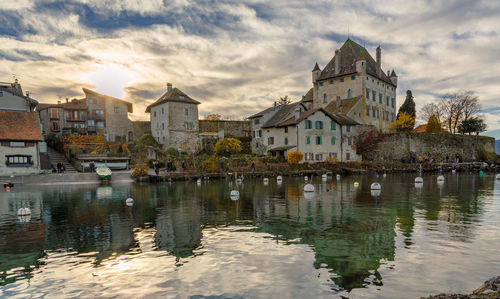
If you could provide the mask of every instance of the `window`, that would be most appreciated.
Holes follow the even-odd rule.
[[[95,121],[93,120],[88,120],[88,126],[95,126]]]
[[[344,78],[342,78],[341,77],[340,82],[344,82]]]
[[[323,103],[327,103],[328,101],[328,97],[326,93],[324,93],[323,96]]]
[[[85,123],[80,123],[79,126],[79,128],[85,128]]]
[[[256,125],[260,124],[260,119],[255,119],[254,121],[254,125]]]
[[[156,110],[154,113],[154,117],[156,118]]]
[[[322,154],[316,154],[316,159],[317,161],[321,161],[322,159]]]
[[[391,113],[391,121],[394,121],[394,113]]]
[[[32,156],[26,155],[6,155],[8,165],[6,166],[11,167],[30,166],[32,165]]]
[[[3,91],[0,91],[0,97],[3,96]]]
[[[332,137],[331,142],[332,145],[335,145],[335,137]]]
[[[381,105],[383,101],[383,97],[382,94],[379,93],[379,102]]]
[[[162,130],[164,130],[164,123],[162,123]]]
[[[315,124],[315,128],[318,129],[323,129],[323,122],[321,121],[316,121]]]
[[[54,131],[58,131],[60,130],[59,121],[60,120],[51,120],[51,130]]]
[[[320,136],[316,136],[316,145],[321,145],[322,143],[322,137]]]
[[[334,80],[330,80],[329,82],[330,84],[334,84]]]
[[[119,107],[114,107],[114,111],[115,113],[119,113],[120,112]]]
[[[337,152],[330,152],[329,155],[330,158],[337,158]]]
[[[375,117],[375,107],[372,107],[372,116]]]
[[[270,145],[274,144],[274,137],[269,137],[268,140],[268,145]]]
[[[313,153],[305,153],[305,160],[313,160],[314,156],[313,157]]]
[[[255,135],[255,131],[252,131],[252,138],[253,138],[257,137]]]
[[[10,142],[10,147],[25,147],[25,142]]]
[[[352,137],[348,137],[347,139],[348,143],[348,145],[352,145]]]
[[[333,120],[331,123],[331,130],[336,130],[336,124]]]
[[[104,127],[104,122],[100,121],[97,122],[97,127]]]
[[[88,98],[88,100],[89,104],[93,104],[93,99],[92,98]]]
[[[306,138],[306,144],[309,145],[310,143],[310,138],[308,135]]]
[[[356,76],[351,76],[351,80],[355,80],[356,78]]]
[[[390,102],[389,97],[389,96],[386,96],[386,105],[389,106],[389,100]]]
[[[257,130],[257,137],[260,137],[258,138],[262,137],[262,130]]]
[[[370,89],[368,88],[366,88],[366,98],[369,99],[370,97]]]
[[[162,106],[162,116],[164,113],[164,108]]]
[[[193,123],[191,122],[185,122],[186,131],[187,130],[192,130],[193,128]]]
[[[288,138],[285,137],[284,142],[285,145],[288,145]]]
[[[376,101],[376,91],[372,91],[372,97],[373,101]]]
[[[187,117],[189,112],[188,108],[185,108],[185,114]]]
[[[350,125],[346,125],[346,132],[350,132],[351,130],[351,126]]]
[[[350,153],[346,153],[346,160],[349,161],[350,159]]]
[[[323,86],[323,82],[320,82],[320,86]]]
[[[104,114],[104,110],[95,110],[95,114],[98,116],[103,116]]]
[[[392,98],[392,102],[391,106],[394,107],[395,107],[395,100],[396,99]]]
[[[369,116],[370,116],[370,108],[368,105],[366,108],[366,115]]]
[[[166,139],[164,135],[162,138],[164,143],[165,142],[165,138]]]
[[[288,133],[288,127],[285,126],[284,129],[284,133]]]
[[[305,123],[305,129],[312,129],[312,121],[310,120],[306,120]]]
[[[56,108],[51,108],[50,111],[51,118],[59,118],[58,116],[58,112]]]
[[[377,109],[376,113],[377,111],[377,118],[381,118],[379,116],[379,110]]]
[[[352,98],[352,91],[353,90],[349,89],[347,91],[347,97],[348,99]]]

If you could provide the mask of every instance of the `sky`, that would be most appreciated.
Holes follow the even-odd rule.
[[[374,58],[377,45],[382,47],[382,69],[395,69],[398,76],[397,103],[402,105],[407,89],[412,90],[418,110],[447,92],[470,90],[479,96],[488,129],[487,135],[500,138],[500,107],[498,103],[500,91],[500,62],[498,58],[500,21],[500,1],[385,1],[305,1],[283,0],[266,1],[116,0],[31,0],[6,1],[0,7],[0,81],[8,82],[18,78],[24,89],[40,102],[49,103],[68,97],[83,98],[83,86],[134,103],[133,120],[147,120],[146,107],[165,93],[167,81],[201,103],[199,107],[200,116],[213,113],[237,119],[246,117],[270,106],[276,100],[286,95],[297,101],[312,87],[311,71],[316,61],[322,69],[345,41],[349,32],[351,39],[366,47]]]

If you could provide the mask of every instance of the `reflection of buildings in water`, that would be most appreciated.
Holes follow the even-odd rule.
[[[376,271],[380,266],[382,260],[393,260],[395,252],[395,234],[396,215],[392,213],[390,207],[379,207],[374,211],[356,203],[361,188],[354,188],[354,179],[343,179],[339,181],[330,181],[316,188],[315,198],[311,200],[304,199],[302,193],[303,183],[291,184],[286,185],[286,196],[284,201],[270,200],[262,202],[260,206],[253,207],[265,214],[263,223],[258,224],[260,230],[279,236],[287,240],[299,239],[302,243],[311,245],[316,255],[315,268],[326,263],[337,275],[332,280],[342,289],[350,289],[361,287],[367,283],[365,279],[369,278],[375,282],[382,279]],[[369,191],[364,195],[369,197]]]
[[[116,252],[126,252],[133,248],[138,246],[138,242],[135,239],[134,228],[135,224],[132,217],[119,217],[121,216],[113,213],[110,217],[111,231],[110,243],[110,247],[111,251]],[[131,209],[127,207],[127,211]]]
[[[201,211],[199,206],[195,200],[182,200],[177,202],[175,206],[171,205],[163,207],[158,210],[159,213],[156,219],[156,231],[155,238],[156,246],[160,249],[165,250],[177,256],[187,256],[192,255],[193,250],[197,248],[201,242]]]

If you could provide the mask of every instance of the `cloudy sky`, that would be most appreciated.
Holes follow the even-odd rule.
[[[347,37],[348,26],[352,40],[366,46],[373,57],[377,44],[382,46],[382,69],[395,69],[399,77],[397,105],[402,104],[407,88],[413,91],[418,109],[447,92],[459,90],[473,90],[480,98],[490,135],[500,137],[500,107],[497,103],[500,93],[499,33],[500,23],[500,1],[297,1],[289,0],[257,1],[125,0],[4,1],[0,7],[0,81],[12,81],[14,74],[34,98],[42,102],[55,102],[60,98],[83,97],[82,86],[135,103],[132,119],[149,119],[144,108],[165,93],[167,81],[203,103],[199,106],[200,114],[219,113],[227,117],[242,118],[268,106],[275,100],[285,95],[298,100],[311,86],[311,71],[316,61],[323,68]]]

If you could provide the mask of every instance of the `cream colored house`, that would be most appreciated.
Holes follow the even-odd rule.
[[[194,151],[199,145],[199,132],[198,109],[199,102],[191,98],[177,88],[173,88],[171,83],[167,83],[167,92],[160,97],[157,101],[147,107],[146,112],[150,113],[151,131],[153,136],[165,149],[171,147],[184,151]]]
[[[350,118],[336,114],[331,114],[322,108],[318,108],[307,110],[302,102],[299,102],[264,110],[260,113],[251,116],[252,121],[272,114],[265,123],[254,129],[261,132],[258,138],[261,145],[254,153],[263,153],[275,156],[280,156],[285,158],[290,151],[298,151],[304,154],[303,162],[317,162],[324,161],[329,157],[334,158],[338,161],[359,161],[360,159],[356,153],[354,146],[354,140],[358,123]]]
[[[382,68],[380,45],[376,50],[376,59],[375,61],[366,49],[352,40],[348,39],[341,48],[335,51],[335,55],[327,65],[322,69],[316,64],[312,72],[312,108],[323,108],[329,113],[345,115],[361,124],[372,125],[380,131],[387,131],[389,124],[396,119],[396,99],[397,77],[394,70],[385,73]]]

